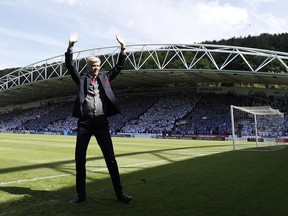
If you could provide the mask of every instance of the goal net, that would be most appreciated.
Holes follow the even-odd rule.
[[[232,128],[233,150],[247,150],[266,151],[270,151],[280,149],[284,147],[284,141],[283,137],[284,127],[284,114],[279,111],[268,106],[243,107],[235,106],[231,105],[231,118]]]

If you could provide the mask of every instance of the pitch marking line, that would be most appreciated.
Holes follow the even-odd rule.
[[[0,182],[0,186],[5,185],[15,184],[19,183],[36,181],[41,180],[56,178],[65,177],[70,176],[75,174],[59,174],[61,175],[46,176],[35,178],[18,180],[7,182]],[[156,161],[148,162],[132,164],[128,165],[121,166],[120,168],[125,168],[137,166],[142,167],[140,166],[151,164],[167,162],[167,160],[158,160]],[[202,156],[219,153],[221,152],[209,152],[211,153],[203,154],[199,154],[196,156],[188,156],[176,158],[178,160],[197,157]],[[102,171],[102,170],[106,170],[108,168],[99,168],[101,169],[90,170],[93,172]]]

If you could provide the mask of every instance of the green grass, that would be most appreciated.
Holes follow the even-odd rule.
[[[76,205],[67,202],[75,196],[75,178],[74,155],[75,137],[71,136],[10,134],[0,134],[0,216],[29,215],[34,216],[93,215],[113,216],[118,215],[140,216],[155,215],[176,216],[180,215],[195,216],[281,216],[288,215],[288,194],[287,183],[288,169],[286,165],[288,149],[270,152],[258,152],[232,151],[232,143],[223,141],[209,141],[154,139],[113,138],[115,151],[121,175],[121,179],[125,190],[134,197],[133,202],[127,205],[117,202],[107,170],[101,153],[96,141],[92,138],[89,146],[87,158],[87,202]]]

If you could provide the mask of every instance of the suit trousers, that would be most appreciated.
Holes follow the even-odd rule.
[[[78,123],[77,136],[75,152],[76,172],[76,189],[78,197],[86,197],[86,154],[88,146],[90,140],[92,135],[94,135],[101,150],[103,155],[111,178],[116,196],[121,196],[122,192],[122,188],[120,178],[117,162],[115,158],[113,146],[111,138],[109,131],[109,124],[107,119],[104,115],[99,117],[78,119]]]

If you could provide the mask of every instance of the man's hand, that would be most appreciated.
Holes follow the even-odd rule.
[[[72,33],[69,38],[69,43],[68,48],[72,48],[74,45],[79,39],[79,34],[77,33]]]
[[[116,38],[119,43],[121,46],[121,50],[124,50],[126,47],[124,40],[117,35],[116,34]]]

